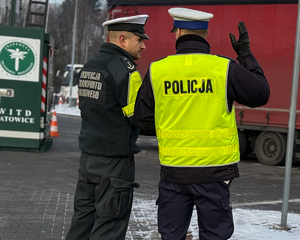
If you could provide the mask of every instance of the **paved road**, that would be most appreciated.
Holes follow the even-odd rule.
[[[20,239],[24,240],[47,239],[64,239],[73,211],[73,200],[77,174],[78,163],[80,152],[78,148],[78,136],[80,125],[80,119],[76,117],[58,116],[58,130],[61,136],[53,139],[53,147],[44,153],[21,152],[15,151],[0,151],[0,193],[0,240]],[[126,239],[159,239],[156,224],[156,210],[155,201],[157,197],[157,184],[159,180],[159,165],[156,139],[152,137],[139,136],[138,143],[141,149],[140,153],[136,155],[136,180],[140,183],[141,187],[135,191],[135,195],[131,219]],[[253,155],[239,163],[241,177],[233,182],[231,189],[231,198],[234,208],[245,208],[271,210],[281,210],[281,203],[283,187],[284,173],[284,167],[263,166],[257,161]],[[299,189],[300,173],[300,166],[293,166],[292,173],[289,212],[300,213],[300,193]],[[188,239],[195,239],[190,234]]]

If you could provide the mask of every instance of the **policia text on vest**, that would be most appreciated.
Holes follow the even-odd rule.
[[[200,78],[196,79],[187,79],[175,80],[163,79],[164,92],[163,96],[170,95],[193,94],[214,94],[215,92],[215,79],[213,78]]]

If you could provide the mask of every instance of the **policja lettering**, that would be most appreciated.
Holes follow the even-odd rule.
[[[206,79],[202,78],[197,80],[195,79],[191,80],[187,79],[179,80],[163,80],[164,91],[164,95],[169,95],[194,94],[214,94],[214,83],[215,79]]]

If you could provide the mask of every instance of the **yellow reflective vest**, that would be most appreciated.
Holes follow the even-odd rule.
[[[219,166],[231,164],[239,162],[240,157],[239,152],[239,146],[234,107],[230,113],[227,104],[227,74],[230,60],[224,58],[207,54],[192,54],[182,55],[173,55],[151,64],[150,69],[150,76],[154,94],[155,102],[155,122],[159,148],[159,155],[161,164],[166,166],[179,167],[198,167]]]
[[[139,89],[142,83],[141,77],[139,72],[137,71],[135,71],[131,73],[130,72],[128,90],[127,101],[127,105],[124,107],[122,109],[124,116],[129,117],[131,117],[134,113],[134,108],[137,95]]]

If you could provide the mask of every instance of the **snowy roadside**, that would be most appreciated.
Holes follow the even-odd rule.
[[[63,104],[61,105],[55,105],[55,108],[51,111],[55,110],[56,113],[59,114],[75,116],[80,116],[80,111],[77,107],[73,106],[71,106],[70,108],[68,104]]]
[[[248,210],[250,209],[233,208],[233,214],[235,230],[234,233],[230,239],[233,240],[300,240],[300,214],[288,213],[288,231],[280,229],[281,216],[281,212],[277,211]],[[158,239],[157,228],[157,220],[156,216],[157,208],[155,204],[155,200],[147,200],[135,193],[133,204],[133,207],[130,221],[130,225],[128,230],[126,239],[138,239],[132,236],[143,236],[143,239]],[[187,239],[199,239],[198,235],[197,212],[194,210],[188,233]]]

